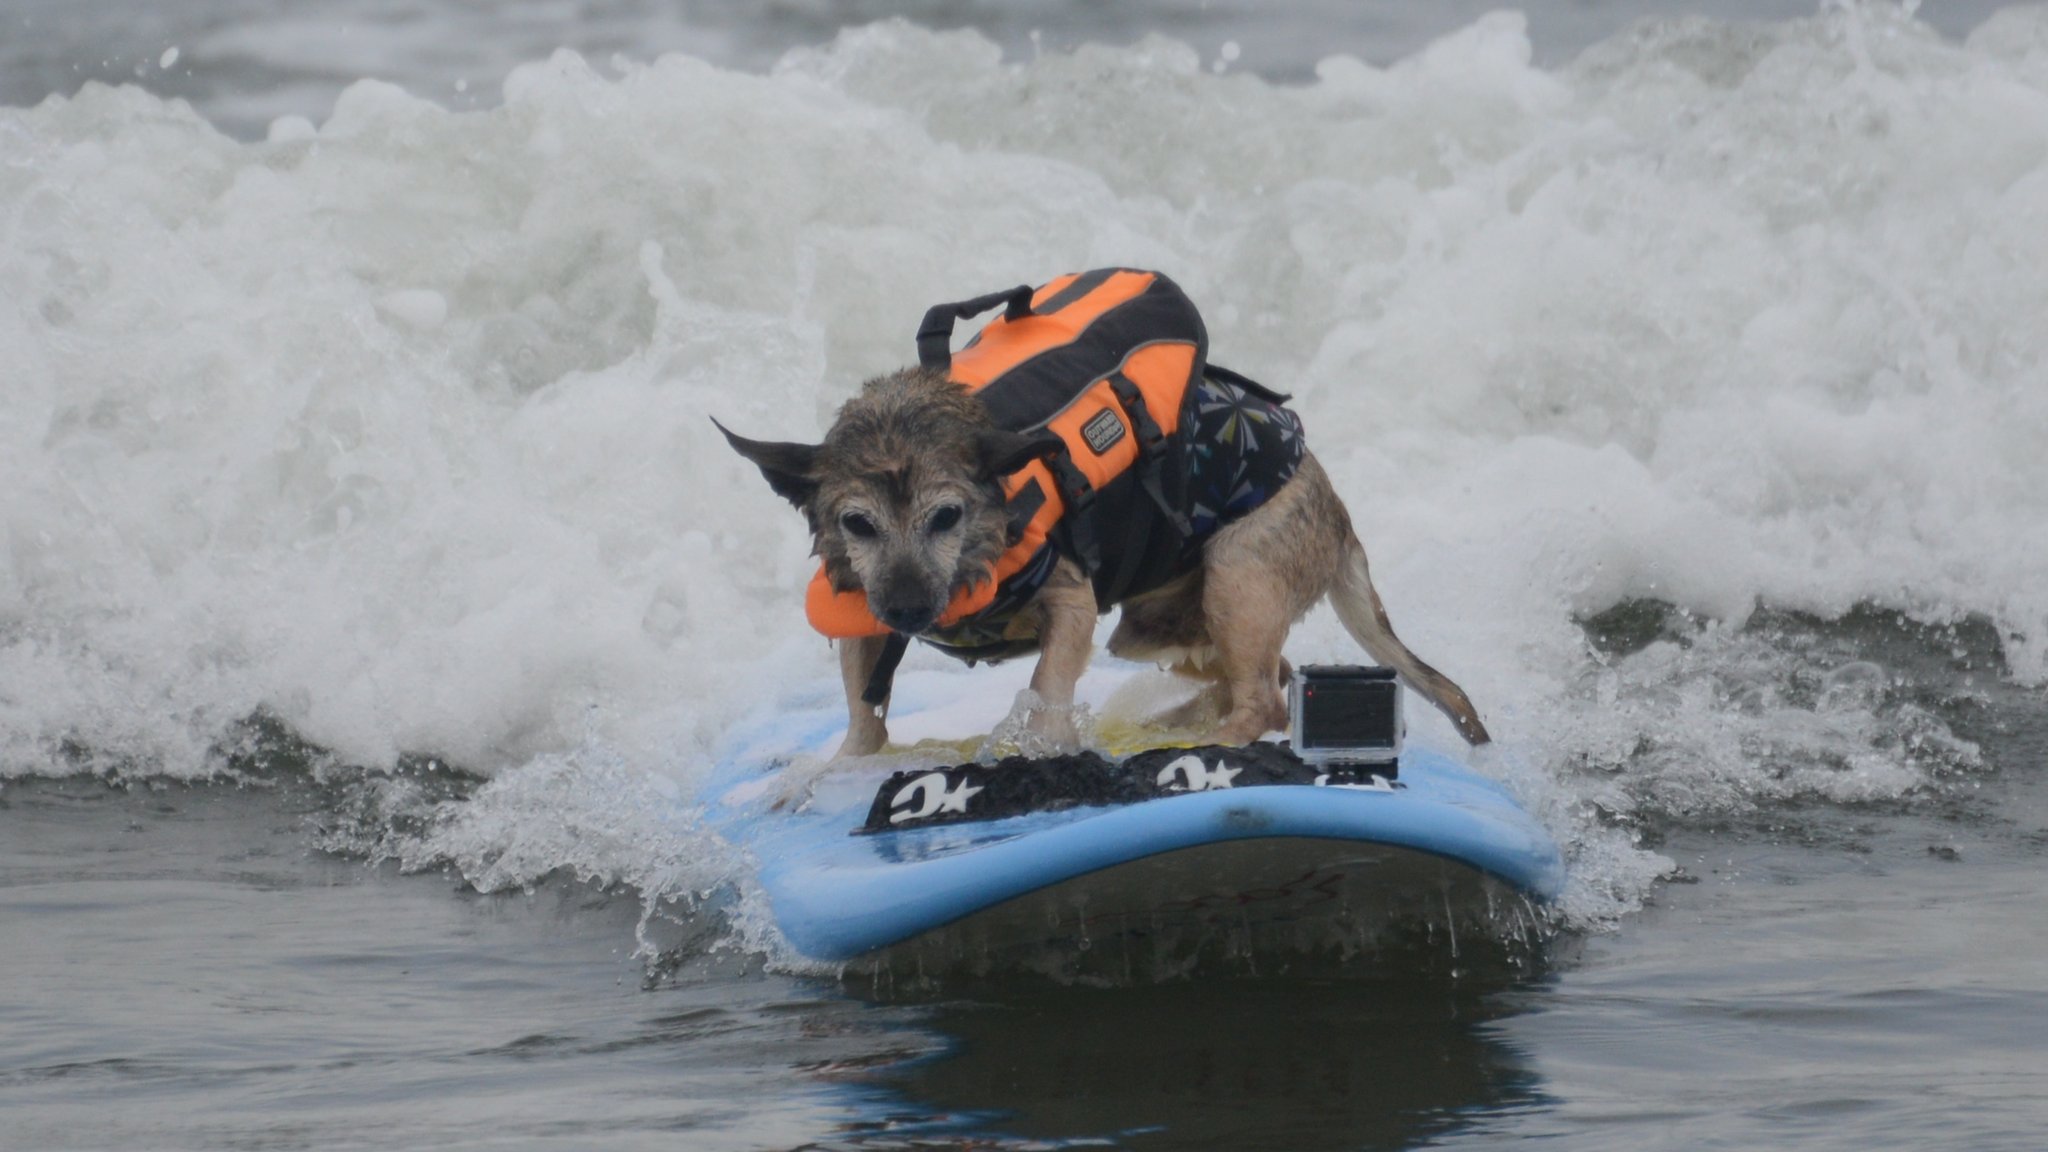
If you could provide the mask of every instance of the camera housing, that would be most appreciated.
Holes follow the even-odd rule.
[[[1290,688],[1290,743],[1298,758],[1320,768],[1366,767],[1389,778],[1397,768],[1405,727],[1401,689],[1391,668],[1355,665],[1313,665],[1296,668]]]

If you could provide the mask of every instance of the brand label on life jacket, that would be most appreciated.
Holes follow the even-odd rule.
[[[1106,408],[1082,427],[1082,435],[1089,448],[1097,455],[1101,455],[1125,436],[1125,428],[1114,410]]]

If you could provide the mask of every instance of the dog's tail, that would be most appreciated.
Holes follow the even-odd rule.
[[[1348,633],[1380,664],[1391,668],[1408,685],[1428,699],[1453,722],[1462,737],[1472,745],[1489,744],[1491,738],[1464,690],[1410,651],[1395,634],[1371,580],[1365,551],[1354,532],[1346,532],[1342,558],[1328,598]]]

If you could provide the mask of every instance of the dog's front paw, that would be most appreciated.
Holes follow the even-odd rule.
[[[806,756],[796,758],[784,766],[769,783],[765,793],[769,808],[774,811],[801,811],[808,806],[817,783],[831,768],[835,761],[827,761]]]
[[[1040,758],[1069,754],[1082,748],[1093,731],[1092,717],[1085,704],[1059,705],[1049,704],[1035,692],[1026,689],[1019,692],[1008,716],[991,732],[978,757],[985,760],[1014,756]]]
[[[833,762],[855,757],[872,755],[882,750],[887,741],[888,733],[883,709],[869,706],[857,700],[849,700],[849,724],[844,738],[832,757]]]
[[[874,755],[884,747],[887,737],[886,730],[864,731],[850,730],[830,759],[835,762],[850,758]]]
[[[1031,711],[1026,727],[1029,734],[1043,742],[1055,753],[1068,753],[1079,750],[1081,743],[1080,729],[1074,715],[1074,708],[1041,707]]]
[[[1217,732],[1216,743],[1241,746],[1256,742],[1269,732],[1285,732],[1289,725],[1289,707],[1283,694],[1268,681],[1247,683],[1240,681],[1230,685],[1230,710]]]

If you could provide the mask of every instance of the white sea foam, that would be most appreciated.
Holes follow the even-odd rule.
[[[1517,760],[1499,769],[1575,848],[1573,914],[1590,923],[1632,907],[1662,863],[1590,814],[1645,806],[1682,813],[1788,795],[1895,797],[1974,753],[1928,717],[1884,713],[1847,678],[1824,706],[1771,696],[1785,653],[1738,630],[1759,602],[1831,616],[1867,600],[1935,620],[1977,613],[1996,624],[2010,677],[2048,680],[2048,276],[2048,13],[2010,10],[1958,45],[1886,10],[1836,5],[1814,20],[1762,27],[1667,21],[1597,46],[1564,71],[1534,69],[1521,17],[1496,14],[1386,70],[1332,57],[1308,86],[1272,86],[1163,39],[1010,63],[979,37],[880,24],[751,76],[679,56],[603,74],[568,53],[511,72],[498,109],[457,114],[377,81],[351,86],[322,124],[281,120],[262,143],[229,140],[179,103],[104,86],[0,115],[0,491],[0,771],[23,775],[91,765],[199,775],[224,729],[261,708],[355,764],[430,751],[498,777],[425,851],[499,885],[565,866],[684,890],[726,866],[713,850],[694,874],[625,811],[660,793],[618,781],[655,773],[688,795],[734,717],[833,672],[796,606],[811,564],[801,522],[720,442],[708,414],[754,436],[815,437],[860,377],[900,364],[926,304],[1106,262],[1165,268],[1205,307],[1216,359],[1296,394],[1316,449],[1351,503],[1403,637],[1465,685]],[[1631,596],[1662,599],[1715,622],[1696,644],[1600,657],[1575,621]],[[1297,659],[1353,656],[1326,611],[1296,633]],[[1418,709],[1422,738],[1450,740],[1447,725]],[[1629,764],[1626,784],[1580,770]]]

